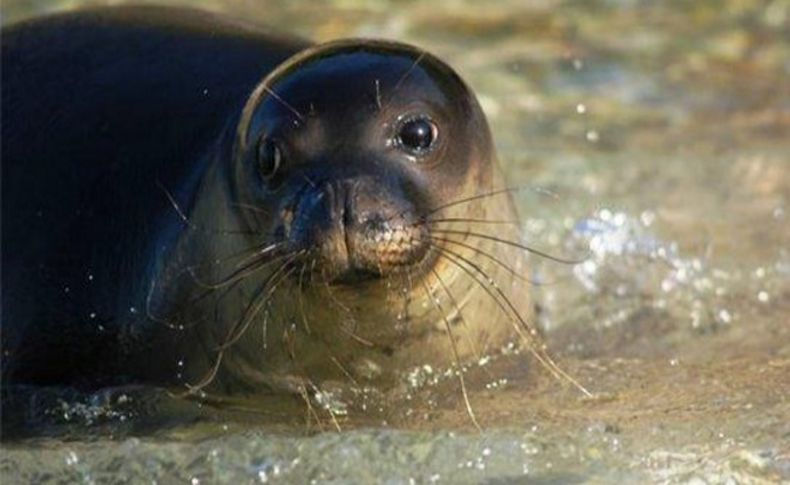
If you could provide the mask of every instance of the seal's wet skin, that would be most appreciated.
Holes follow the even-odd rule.
[[[123,8],[77,12],[15,25],[2,32],[3,384],[65,385],[88,389],[139,383],[212,394],[291,392],[306,396],[332,386],[389,387],[416,366],[457,367],[519,338],[554,373],[562,373],[534,339],[524,257],[510,195],[496,164],[489,127],[473,93],[450,67],[419,48],[383,40],[344,40],[316,46],[272,36],[259,28],[200,12],[154,8]]]

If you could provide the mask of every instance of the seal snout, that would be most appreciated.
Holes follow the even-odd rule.
[[[386,184],[372,180],[354,180],[337,183],[329,182],[313,188],[303,195],[299,203],[290,238],[300,246],[313,251],[319,255],[317,268],[333,283],[349,283],[378,278],[406,271],[420,264],[424,259],[429,246],[429,232],[427,226],[418,219],[414,205],[399,191],[389,189]]]
[[[355,262],[359,267],[376,268],[382,275],[405,269],[420,262],[423,258],[427,250],[428,233],[425,225],[414,222],[408,222],[397,216],[394,220],[380,219],[369,220],[363,223],[360,228],[350,231],[349,245],[355,258]]]

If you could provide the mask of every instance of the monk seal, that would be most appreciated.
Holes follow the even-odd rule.
[[[317,45],[273,35],[258,27],[199,11],[129,6],[61,14],[5,28],[2,35],[3,384],[65,385],[90,388],[137,382],[221,393],[272,391],[304,392],[333,381],[386,385],[416,366],[461,366],[515,338],[534,343],[524,249],[517,227],[517,214],[497,163],[489,125],[471,89],[447,64],[419,48],[387,40],[341,40]],[[532,345],[540,361],[551,362],[541,346]]]

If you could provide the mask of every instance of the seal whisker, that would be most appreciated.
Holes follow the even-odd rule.
[[[471,337],[470,330],[464,317],[461,308],[456,299],[438,272],[435,268],[431,268],[431,272],[437,280],[453,306],[454,307],[464,329],[468,344],[469,344],[476,361],[481,361],[481,354],[475,342]]]
[[[407,324],[410,318],[410,314],[409,309],[412,299],[413,289],[413,284],[411,280],[411,273],[407,271],[402,278],[401,284],[402,286],[400,290],[402,294],[403,305],[402,309],[401,318],[402,321]],[[403,282],[403,279],[408,284],[408,288]]]
[[[273,283],[276,278],[281,270],[286,267],[294,259],[300,254],[296,252],[291,259],[283,263],[267,280],[263,285],[260,292],[254,297],[242,316],[232,328],[228,334],[227,340],[213,350],[218,353],[212,366],[203,378],[195,384],[186,384],[188,391],[184,394],[189,395],[193,395],[207,386],[213,381],[217,374],[226,350],[236,343],[241,336],[245,333],[251,322],[273,293],[279,283],[282,282],[293,269],[293,267],[281,277],[276,283]],[[268,289],[270,283],[274,284]],[[266,298],[260,298],[265,295]]]
[[[492,299],[512,324],[515,331],[522,339],[532,354],[543,364],[542,358],[538,353],[533,340],[537,338],[537,331],[529,324],[523,321],[523,325],[527,328],[529,335],[525,335],[511,315],[510,310],[520,319],[520,315],[490,276],[478,266],[461,255],[451,250],[434,246],[439,251],[440,255],[461,269],[479,285]],[[555,373],[552,367],[544,363],[544,367],[552,373],[557,379],[561,377]],[[460,263],[465,263],[481,275],[483,281],[467,267]],[[500,296],[508,304],[508,308],[500,299]],[[493,290],[486,285],[486,282],[492,286]],[[493,289],[499,296],[495,295]]]
[[[261,88],[270,95],[282,105],[287,109],[293,113],[300,121],[304,122],[305,118],[302,114],[275,92],[265,84],[261,84]]]
[[[464,247],[473,251],[476,253],[484,256],[491,260],[515,277],[522,281],[538,286],[542,285],[543,283],[535,281],[520,274],[500,259],[489,253],[471,244],[447,238],[444,238],[436,236],[428,236],[434,241],[438,241],[453,244]]]
[[[163,191],[169,202],[180,218],[186,225],[194,229],[198,226],[194,225],[191,221],[182,210],[172,194],[170,192],[158,178],[155,181],[156,185]]]
[[[329,296],[331,301],[334,303],[345,312],[353,319],[353,313],[351,309],[346,305],[339,300],[335,295],[333,290],[332,290],[328,280],[325,277],[323,281],[323,286],[325,287],[327,295]]]
[[[271,259],[266,260],[256,259],[237,269],[228,275],[213,283],[205,282],[199,279],[197,275],[193,271],[189,271],[190,276],[193,278],[196,284],[205,289],[214,290],[224,287],[237,281],[242,280],[273,263],[288,257],[288,254],[276,255]]]
[[[494,300],[513,324],[514,329],[527,345],[532,355],[548,370],[557,378],[568,382],[588,397],[593,396],[587,389],[555,363],[552,357],[548,354],[545,344],[538,346],[534,343],[538,333],[534,326],[526,322],[510,300],[492,278],[487,275],[479,266],[458,253],[446,248],[441,248],[434,245],[445,258],[455,262],[456,266],[462,269],[480,285]],[[467,268],[458,262],[460,260],[484,277],[502,299],[497,298],[486,285],[482,282]],[[527,331],[529,335],[524,334],[523,331]],[[510,311],[505,308],[505,303]]]
[[[205,318],[193,322],[189,324],[184,324],[176,325],[166,318],[154,315],[150,307],[150,292],[146,302],[146,317],[153,321],[164,325],[172,330],[176,330],[180,331],[192,328],[196,326],[203,321],[205,321]],[[196,296],[189,299],[178,305],[173,313],[180,315],[184,309],[189,307],[217,291],[217,289],[211,288],[207,288]],[[243,280],[239,279],[222,289],[222,293],[219,298],[223,298],[231,290]]]
[[[261,207],[250,204],[241,203],[237,202],[234,202],[229,205],[241,208],[268,215],[271,215],[271,211],[265,209]]]
[[[158,178],[155,181],[156,185],[163,191],[170,204],[184,224],[193,230],[197,230],[201,229],[197,224],[191,221],[191,220],[182,209],[172,194]],[[255,232],[235,230],[220,230],[215,229],[206,231],[212,234],[233,235],[259,235]]]
[[[512,186],[485,192],[466,197],[448,202],[432,208],[423,214],[420,219],[424,219],[433,214],[442,210],[459,205],[494,196],[514,193],[527,190],[533,191],[541,195],[548,196],[556,200],[560,198],[558,194],[545,188],[528,185],[522,185],[520,186]]]
[[[258,255],[265,251],[268,252],[267,248],[274,244],[283,244],[285,241],[274,243],[269,243],[255,244],[249,247],[231,253],[225,256],[214,258],[206,262],[190,264],[181,269],[175,277],[176,278],[180,277],[196,269],[205,267],[214,266],[228,262],[235,258],[246,258]],[[243,263],[236,263],[237,267]],[[247,261],[245,259],[241,261]]]
[[[193,323],[187,326],[174,324],[170,319],[153,314],[152,301],[157,285],[157,280],[153,279],[146,297],[145,305],[147,318],[152,321],[163,325],[174,330],[181,330],[195,325]],[[243,256],[250,252],[256,252],[260,246],[257,245],[231,254],[227,256],[215,259],[209,262],[190,265],[182,269],[175,277],[176,279],[185,274],[189,274],[194,279],[194,270],[198,268],[216,265],[227,261],[234,258]],[[194,297],[183,303],[180,307],[185,307],[190,304],[194,304],[212,293],[215,290],[209,287],[208,290]]]
[[[457,240],[435,236],[428,236],[433,240],[465,247],[491,260],[499,266],[518,279],[526,283],[536,286],[550,286],[568,280],[569,276],[561,277],[548,281],[543,281],[525,276],[520,274],[506,263],[489,252],[470,244]]]
[[[284,338],[289,341],[290,355],[293,364],[297,367],[301,374],[300,378],[305,385],[299,386],[299,391],[306,403],[309,411],[311,411],[319,426],[323,429],[318,415],[313,408],[306,387],[310,388],[316,397],[323,393],[320,389],[309,376],[306,371],[297,359],[295,346],[290,333],[286,328]],[[341,432],[342,429],[330,404],[327,404],[324,408],[330,416],[336,431]]]
[[[401,77],[397,82],[393,88],[390,93],[390,100],[401,86],[411,74],[415,70],[426,55],[425,51],[420,50],[418,55],[412,64],[409,68]]]
[[[514,220],[494,220],[474,218],[448,217],[450,218],[432,218],[422,219],[415,224],[447,223],[454,223],[458,222],[467,223],[494,224],[501,224],[520,225],[522,221]]]
[[[235,344],[243,335],[253,320],[276,290],[281,282],[285,280],[295,269],[293,266],[282,274],[280,273],[292,262],[304,252],[301,251],[293,253],[289,259],[281,264],[266,280],[259,291],[253,298],[245,310],[242,316],[232,328],[228,335],[227,340],[215,349],[221,351]]]
[[[342,432],[342,429],[338,421],[334,411],[332,410],[331,405],[324,406],[324,408],[330,416],[333,424],[337,432]],[[321,391],[309,377],[305,377],[308,384],[317,397],[321,392]]]
[[[251,259],[258,258],[273,251],[282,247],[287,242],[283,241],[270,244],[259,250],[254,250],[252,254],[244,259],[243,259],[236,264],[236,268],[239,268],[243,266]]]
[[[379,111],[382,109],[381,94],[380,85],[380,81],[379,79],[375,79],[374,83],[375,87],[375,98],[377,107]]]
[[[584,263],[590,256],[580,259],[568,259],[552,255],[543,251],[531,247],[521,243],[490,235],[476,232],[447,229],[432,228],[433,232],[475,237],[488,240],[522,249],[530,253],[561,264],[576,265]]]
[[[310,417],[312,416],[318,426],[319,430],[323,433],[325,430],[320,418],[320,417],[313,406],[309,395],[305,386],[299,386],[299,393],[306,405],[307,413],[306,420],[306,424],[308,431],[310,427]]]
[[[179,397],[184,397],[196,394],[197,393],[207,386],[211,384],[216,376],[224,356],[224,352],[220,350],[212,366],[204,376],[204,377],[194,384],[184,383],[188,390],[177,396]]]
[[[200,301],[217,290],[227,286],[228,291],[245,278],[237,278],[224,284],[214,286],[203,283],[198,279],[194,270],[200,267],[212,265],[216,265],[231,259],[242,256],[249,252],[253,252],[257,255],[262,254],[264,250],[258,250],[259,246],[256,245],[251,248],[236,252],[228,256],[222,258],[218,258],[210,262],[197,264],[188,266],[181,271],[177,276],[177,278],[184,274],[189,274],[192,279],[201,287],[205,290],[199,294],[185,301],[177,307],[174,313],[180,314],[183,309]],[[151,308],[151,302],[152,294],[155,288],[155,280],[150,287],[146,302],[146,309],[147,317],[153,321],[163,324],[169,328],[176,330],[182,330],[196,326],[201,320],[192,323],[188,325],[176,325],[166,318],[155,316]]]
[[[309,184],[311,188],[315,189],[318,187],[317,185],[307,174],[303,173],[302,172],[302,176],[305,181]]]
[[[350,330],[341,325],[338,326],[339,330],[353,339],[359,343],[367,347],[374,348],[380,348],[381,346],[375,343],[361,337],[354,333]]]
[[[195,385],[188,382],[182,383],[186,386],[187,390],[178,397],[184,397],[193,395],[210,383],[212,382],[217,372],[223,356],[218,356],[218,358],[214,358],[208,344],[204,339],[198,338],[198,344],[206,360],[209,364],[209,368],[198,381]],[[207,320],[206,316],[189,325],[189,329],[193,330],[193,333],[198,334],[197,324]],[[219,299],[215,302],[213,314],[215,327],[219,320],[218,313]],[[200,398],[207,398],[206,393],[201,393]],[[222,292],[230,291],[229,288]],[[183,364],[184,360],[182,357],[181,361]],[[193,389],[190,387],[196,387]]]
[[[541,195],[548,196],[556,200],[560,198],[556,193],[544,188],[527,185],[521,186],[513,186],[480,193],[454,200],[448,202],[428,209],[423,213],[418,215],[418,221],[413,224],[418,225],[430,222],[429,216],[442,210],[479,200],[500,195],[507,195],[526,190],[530,190]],[[401,211],[383,220],[386,222],[401,217],[407,212]]]
[[[303,280],[305,272],[307,265],[303,264],[299,274],[297,286],[298,293],[299,305],[302,321],[306,334],[311,335],[311,329],[305,312],[304,305],[304,298],[302,289],[303,287]]]
[[[408,283],[408,291],[404,292],[404,307],[406,314],[403,318],[408,318],[409,305],[411,302],[412,296],[414,293],[414,284],[412,278],[411,272],[406,272],[406,279]]]
[[[476,429],[482,431],[476,417],[470,401],[463,373],[463,369],[460,362],[460,358],[456,343],[453,336],[451,326],[446,314],[436,298],[433,295],[427,283],[423,280],[423,286],[425,290],[427,298],[431,301],[443,320],[453,354],[453,366],[456,371],[467,413]]]
[[[271,305],[271,301],[267,302],[263,311],[264,312],[261,326],[262,334],[262,348],[265,352],[268,347],[268,322],[270,317]]]
[[[336,357],[330,353],[329,358],[339,369],[345,376],[355,387],[359,388],[360,386],[357,380],[353,376],[350,372]]]

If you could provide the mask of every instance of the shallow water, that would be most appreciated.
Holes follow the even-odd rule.
[[[106,397],[89,396],[62,409],[43,398],[45,408],[63,413],[61,437],[5,443],[0,461],[3,482],[138,482],[144,479],[170,483],[232,481],[442,483],[532,481],[538,483],[616,482],[703,483],[772,483],[790,480],[790,171],[790,2],[753,0],[653,2],[618,0],[573,3],[552,0],[448,1],[443,6],[396,0],[270,1],[265,11],[254,1],[200,2],[321,40],[351,36],[383,36],[416,43],[448,60],[473,85],[489,117],[503,166],[514,183],[543,187],[555,196],[521,191],[517,195],[528,242],[558,255],[589,255],[582,264],[567,267],[533,257],[540,322],[559,364],[594,394],[591,399],[558,381],[524,355],[512,355],[512,349],[467,372],[473,406],[484,431],[474,431],[459,398],[455,381],[430,368],[414,375],[420,403],[399,412],[338,417],[342,432],[334,432],[329,418],[308,430],[303,419],[285,419],[278,413],[294,402],[275,403],[264,413],[248,410],[243,402],[218,415],[198,406],[168,409],[172,416],[192,416],[197,424],[130,429],[121,399],[136,399],[134,392]],[[85,2],[43,1],[4,1],[3,22]]]

